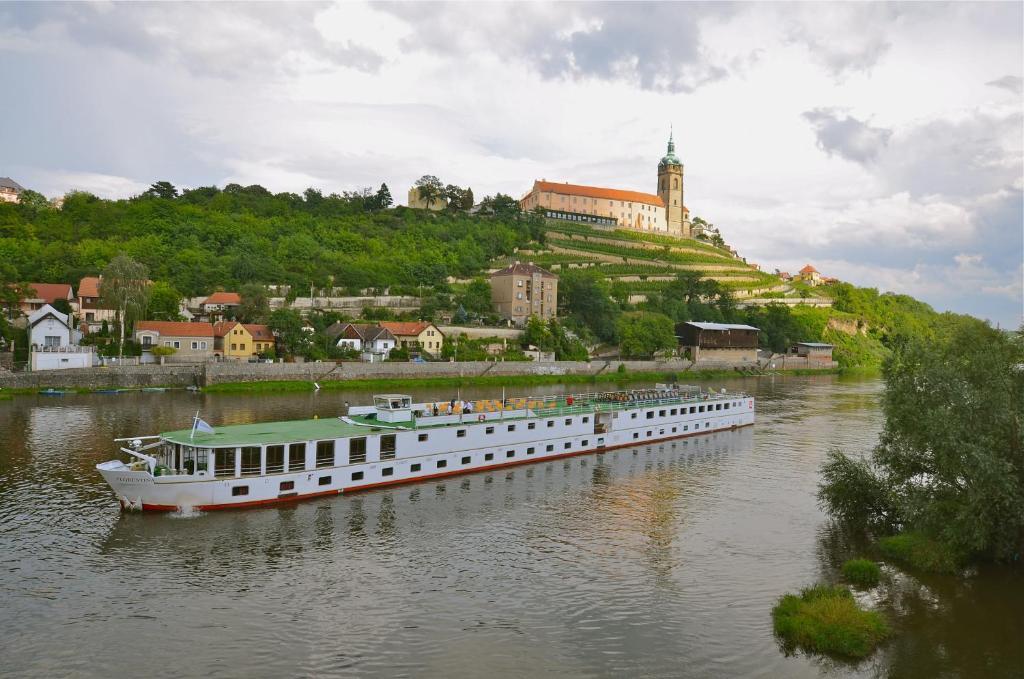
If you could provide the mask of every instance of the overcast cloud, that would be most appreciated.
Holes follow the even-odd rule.
[[[854,283],[914,294],[938,308],[973,313],[1011,327],[1021,323],[1022,231],[1022,7],[1019,3],[907,4],[566,3],[562,4],[356,4],[0,3],[0,173],[51,196],[82,188],[110,197],[132,195],[159,178],[184,186],[257,182],[274,191],[345,190],[387,182],[398,199],[425,172],[473,188],[477,196],[500,191],[521,196],[537,178],[652,191],[669,124],[673,124],[687,179],[686,199],[692,212],[716,224],[740,252],[766,269],[796,270],[806,263]]]

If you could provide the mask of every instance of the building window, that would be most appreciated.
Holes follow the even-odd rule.
[[[289,471],[300,471],[305,469],[305,465],[306,443],[297,443],[289,445]]]
[[[286,491],[290,491],[294,489],[294,481],[285,481],[280,483],[280,491],[282,492]]]
[[[392,434],[380,436],[380,459],[385,460],[394,459],[396,450],[396,435]]]
[[[463,456],[461,459],[461,463],[464,464],[470,464],[471,462],[471,456]]]
[[[366,461],[366,437],[360,437],[358,438],[353,438],[349,440],[349,464],[362,463]]]
[[[392,467],[382,468],[381,474],[384,478],[385,477],[393,476],[393,472],[394,470]]]
[[[180,348],[180,342],[178,341],[173,341],[173,347],[177,349]]]
[[[249,493],[249,486],[236,486],[232,488],[232,496],[247,496]]]
[[[192,342],[191,343],[191,349],[195,350],[198,349],[198,342],[194,341]]]
[[[494,454],[492,453],[486,453],[484,457],[485,462],[486,461],[490,461],[494,459]]]
[[[265,465],[267,474],[276,473],[284,472],[284,453],[285,449],[283,445],[272,445],[266,447],[266,461]]]
[[[318,441],[316,445],[316,467],[318,468],[334,466],[335,440],[326,440],[324,441]]]
[[[466,436],[466,430],[464,429],[459,429],[461,430],[457,430],[457,437],[461,438]]]
[[[436,467],[439,468],[444,468],[448,465],[446,460],[440,460],[436,462]]]
[[[422,433],[418,435],[418,441],[422,442],[428,440],[428,434],[424,433]]]
[[[422,468],[420,463],[415,463],[410,466],[410,471],[413,472],[417,472],[421,471],[421,467]]]

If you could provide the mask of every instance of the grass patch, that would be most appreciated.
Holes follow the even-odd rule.
[[[842,566],[842,572],[845,579],[855,585],[863,587],[873,587],[878,584],[880,577],[880,570],[878,565],[873,561],[863,558],[847,560]]]
[[[772,612],[774,630],[788,652],[798,648],[809,652],[830,654],[850,658],[862,658],[870,654],[890,633],[890,629],[881,613],[860,608],[849,590],[840,586],[817,585],[803,590],[799,595],[789,594],[782,597]]]
[[[964,558],[952,548],[919,532],[905,532],[897,535],[881,538],[878,542],[879,549],[885,557],[902,565],[926,572],[952,574],[957,573],[963,565]]]

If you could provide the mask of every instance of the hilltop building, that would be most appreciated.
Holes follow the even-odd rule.
[[[407,204],[409,208],[424,209],[428,209],[434,211],[439,211],[444,210],[447,206],[447,200],[443,197],[438,197],[428,202],[420,197],[418,187],[409,188]]]
[[[8,177],[0,177],[0,202],[20,203],[20,195],[25,189],[12,179]]]
[[[492,303],[499,315],[519,326],[524,325],[531,315],[546,320],[556,317],[558,277],[554,274],[532,264],[516,262],[512,265],[491,274],[490,279],[492,295]]]
[[[527,211],[542,208],[547,218],[661,233],[679,237],[693,237],[689,212],[684,203],[684,166],[676,155],[673,137],[670,133],[666,155],[660,160],[657,170],[657,194],[626,190],[536,180],[531,191],[520,199],[521,210]]]

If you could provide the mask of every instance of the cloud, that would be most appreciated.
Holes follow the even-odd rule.
[[[890,51],[892,44],[889,35],[890,27],[896,24],[901,16],[908,11],[915,11],[910,7],[879,3],[810,3],[794,6],[789,16],[787,38],[789,42],[804,45],[815,59],[836,79],[842,79],[854,73],[871,70]]]
[[[818,146],[831,155],[835,154],[858,163],[867,163],[878,157],[888,143],[892,134],[891,130],[873,127],[853,117],[841,114],[833,110],[820,108],[803,113],[803,117],[815,128]]]
[[[1024,93],[1024,79],[1017,76],[1007,75],[1000,78],[985,83],[986,85],[1004,89],[1018,95]]]

